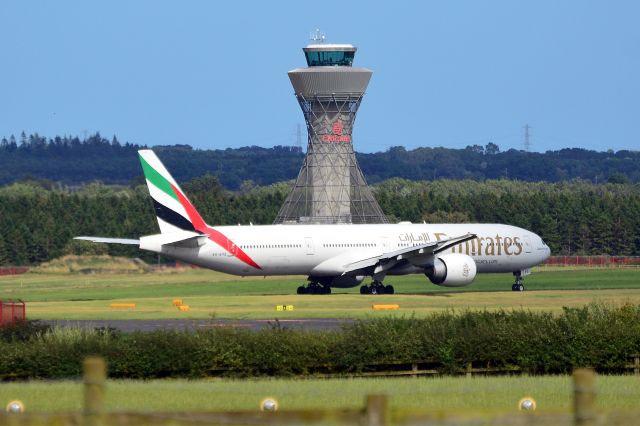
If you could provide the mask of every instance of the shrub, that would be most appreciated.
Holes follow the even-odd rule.
[[[347,374],[395,364],[430,363],[444,373],[456,374],[464,371],[468,363],[501,367],[518,367],[531,374],[566,373],[577,367],[588,366],[607,371],[621,371],[632,355],[640,353],[640,307],[633,305],[614,306],[602,304],[593,304],[580,308],[567,308],[557,315],[543,312],[517,311],[443,312],[425,318],[405,317],[357,321],[337,331],[314,332],[286,329],[278,326],[258,331],[227,327],[193,331],[165,331],[122,333],[107,329],[88,330],[51,328],[34,323],[24,323],[0,330],[0,377],[5,379],[78,377],[81,373],[81,361],[85,356],[98,355],[106,357],[111,377],[132,378],[199,377],[214,375],[241,377],[311,375],[321,373]]]
[[[51,326],[39,322],[39,321],[26,320],[22,321],[18,321],[12,324],[0,326],[0,341],[8,342],[15,341],[22,341],[30,339],[32,336],[49,330]]]

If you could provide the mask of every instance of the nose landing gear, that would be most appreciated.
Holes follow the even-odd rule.
[[[524,280],[524,279],[520,272],[514,272],[514,275],[516,280],[514,284],[512,286],[512,291],[521,291],[519,292],[525,291]]]

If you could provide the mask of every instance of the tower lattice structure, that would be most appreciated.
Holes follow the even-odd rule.
[[[357,162],[352,142],[352,131],[358,109],[372,73],[369,69],[351,67],[356,48],[350,45],[309,45],[304,50],[309,67],[293,70],[288,73],[306,122],[308,137],[307,153],[293,188],[273,223],[389,223],[374,197]]]

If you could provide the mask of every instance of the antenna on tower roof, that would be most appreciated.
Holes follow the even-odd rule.
[[[315,32],[311,32],[310,35],[310,40],[313,42],[320,44],[324,43],[324,42],[326,38],[325,33],[320,31],[319,29],[316,29]]]

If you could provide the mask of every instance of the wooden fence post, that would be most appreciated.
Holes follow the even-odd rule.
[[[368,426],[385,426],[390,424],[387,395],[368,395],[366,401],[365,424]]]
[[[84,423],[87,425],[97,425],[101,423],[104,410],[105,380],[106,380],[106,367],[104,359],[99,357],[90,357],[85,359],[83,363],[84,375]]]
[[[594,399],[595,401],[594,378],[594,372],[592,369],[582,368],[574,370],[573,376],[574,384],[574,424],[582,426],[595,424]]]

